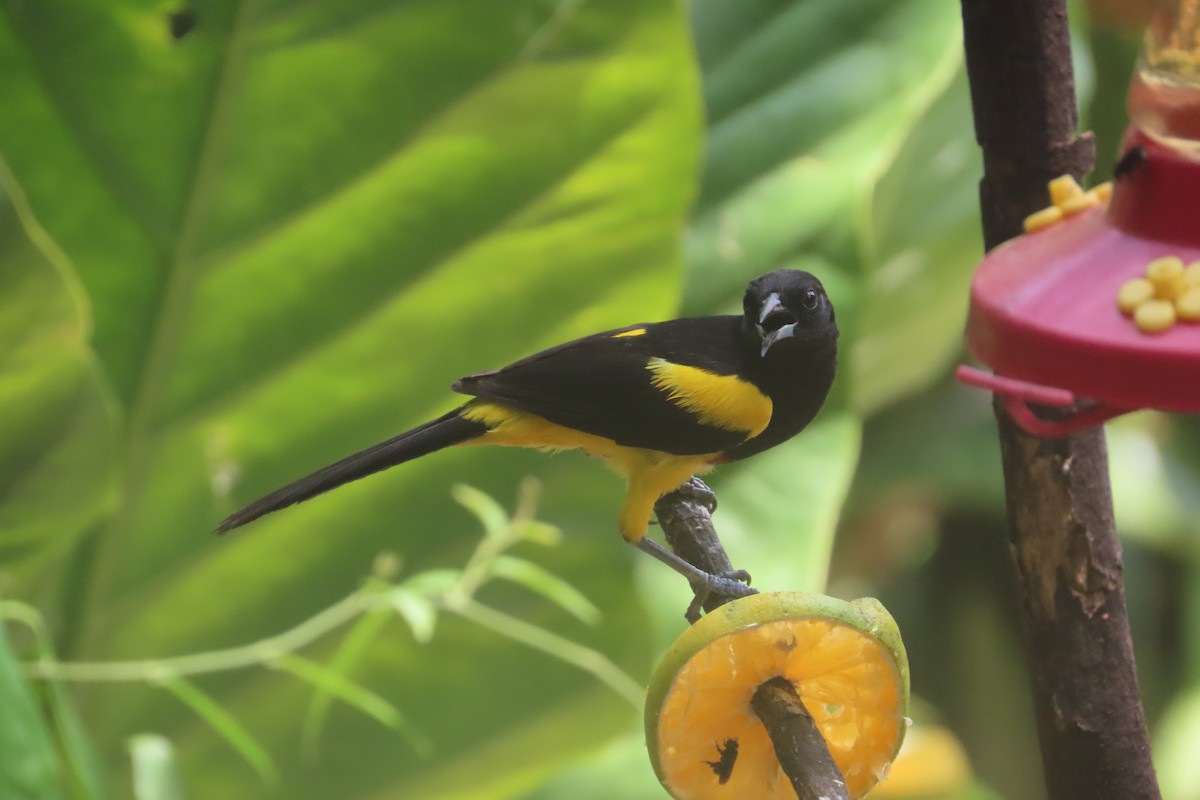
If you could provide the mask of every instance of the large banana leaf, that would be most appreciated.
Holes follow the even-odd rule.
[[[3,568],[52,618],[62,654],[75,659],[146,658],[232,645],[281,630],[354,589],[381,550],[398,551],[409,569],[460,564],[478,532],[447,492],[459,480],[508,498],[525,471],[548,476],[546,517],[568,529],[568,543],[547,559],[605,610],[604,622],[592,630],[524,595],[500,592],[484,599],[602,650],[627,668],[644,673],[649,650],[613,520],[620,485],[580,458],[455,452],[370,479],[219,540],[208,533],[224,513],[278,484],[446,409],[452,379],[592,329],[670,315],[679,292],[678,233],[694,192],[700,115],[688,30],[678,2],[399,1],[217,0],[199,5],[147,0],[0,0],[0,147],[41,257],[26,242],[4,247],[0,331],[26,350],[3,376],[0,423],[20,435],[3,443]],[[207,680],[201,686],[259,740],[277,764],[281,782],[269,788],[191,711],[146,685],[80,687],[85,722],[113,761],[131,734],[153,731],[173,741],[189,797],[503,797],[627,723],[634,710],[590,677],[465,623],[441,624],[432,643],[420,646],[399,622],[384,630],[356,678],[395,704],[434,749],[421,757],[400,736],[342,709],[333,714],[316,760],[300,759],[297,730],[309,689],[275,672],[249,672]]]

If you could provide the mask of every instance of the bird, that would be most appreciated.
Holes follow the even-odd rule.
[[[820,280],[806,271],[780,268],[748,282],[740,315],[694,317],[629,325],[560,344],[497,369],[471,374],[453,383],[452,390],[471,398],[446,414],[344,458],[265,495],[227,517],[216,529],[221,534],[369,475],[452,446],[489,445],[525,447],[546,451],[579,450],[602,461],[626,479],[626,492],[616,525],[624,539],[697,582],[716,587],[719,582],[645,536],[657,499],[722,464],[747,458],[791,439],[813,421],[830,391],[836,372],[838,331],[833,306]]]

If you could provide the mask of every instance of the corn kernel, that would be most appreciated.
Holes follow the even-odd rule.
[[[1117,295],[1117,306],[1122,313],[1132,316],[1138,305],[1154,297],[1154,285],[1148,280],[1144,278],[1136,278],[1125,282],[1120,288]]]
[[[1184,282],[1186,286],[1200,286],[1200,260],[1187,266],[1184,271]]]
[[[1175,256],[1165,256],[1153,260],[1146,266],[1146,276],[1154,286],[1156,297],[1160,299],[1172,300],[1182,294],[1184,287],[1184,266],[1182,260]]]
[[[1032,233],[1052,225],[1062,220],[1064,216],[1063,211],[1056,206],[1049,206],[1038,211],[1026,217],[1024,221],[1024,229],[1026,233]]]
[[[1192,322],[1200,321],[1200,285],[1187,290],[1175,300],[1175,307],[1178,318],[1185,321]]]
[[[1069,198],[1056,206],[1066,215],[1069,216],[1098,205],[1099,201],[1090,194],[1082,194]]]
[[[1098,185],[1090,189],[1087,194],[1095,198],[1101,204],[1106,203],[1110,200],[1112,193],[1112,182],[1110,181]]]
[[[1048,185],[1051,201],[1053,205],[1060,205],[1070,199],[1083,195],[1084,193],[1081,187],[1071,175],[1064,175],[1050,181]]]
[[[1175,307],[1169,300],[1153,299],[1140,304],[1135,311],[1134,320],[1140,330],[1149,333],[1155,333],[1167,330],[1175,323],[1176,317]]]

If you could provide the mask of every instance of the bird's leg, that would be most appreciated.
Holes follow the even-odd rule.
[[[700,608],[712,593],[734,598],[747,596],[758,592],[747,584],[750,577],[745,570],[733,570],[719,574],[709,573],[695,566],[648,537],[644,537],[633,543],[640,550],[652,556],[685,577],[693,589],[694,597],[685,614],[688,621],[694,623],[700,618]]]
[[[728,600],[755,592],[739,582],[749,583],[749,574],[742,570],[734,570],[712,524],[711,510],[716,505],[714,493],[699,478],[693,477],[657,500],[654,509],[665,534],[669,551],[650,542],[638,546],[686,576],[693,587],[695,597],[686,614],[688,622],[696,622],[701,608],[711,611]],[[685,566],[681,569],[673,560],[681,561]],[[696,572],[705,577],[696,580]]]

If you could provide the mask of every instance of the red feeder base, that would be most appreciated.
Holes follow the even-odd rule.
[[[1200,323],[1180,321],[1164,332],[1145,333],[1117,309],[1116,298],[1122,283],[1143,275],[1150,260],[1176,255],[1186,263],[1200,261],[1200,165],[1134,130],[1127,137],[1127,147],[1143,147],[1147,157],[1116,183],[1109,208],[1095,207],[995,248],[984,260],[973,278],[966,341],[973,354],[996,374],[960,367],[959,378],[1001,394],[1018,424],[1036,435],[1063,435],[1132,410],[1144,408],[1200,413]],[[1066,418],[1050,420],[1035,416],[1028,404],[1073,408]]]

